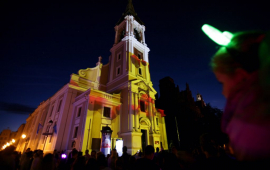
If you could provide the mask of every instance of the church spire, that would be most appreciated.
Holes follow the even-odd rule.
[[[126,7],[125,13],[123,13],[121,18],[120,19],[117,23],[116,25],[118,25],[124,20],[125,16],[130,15],[132,15],[135,19],[136,21],[142,25],[144,25],[144,24],[137,15],[137,14],[134,9],[134,7],[132,1],[133,0],[128,0],[128,3]]]

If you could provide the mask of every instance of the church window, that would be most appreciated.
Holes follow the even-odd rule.
[[[53,105],[50,113],[50,117],[51,116],[53,112],[54,107]]]
[[[116,59],[118,63],[119,60],[121,60],[122,56],[121,57],[122,53],[120,52],[119,51],[116,55]]]
[[[158,126],[158,118],[156,118],[156,123]]]
[[[77,117],[80,117],[81,113],[82,106],[81,108],[80,106],[77,113]]]
[[[73,138],[77,138],[78,127],[79,126],[75,127]]]
[[[118,54],[118,60],[121,60],[121,54]]]
[[[109,107],[104,107],[103,113],[103,117],[110,118],[110,116],[111,108]]]
[[[139,74],[142,75],[142,72],[140,67],[139,70]]]
[[[145,112],[145,102],[144,101],[140,101],[140,110],[143,112]]]
[[[58,107],[58,111],[56,112],[59,112],[61,108],[62,102],[62,101],[61,99]]]

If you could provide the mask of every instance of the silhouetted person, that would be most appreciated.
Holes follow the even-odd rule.
[[[13,155],[15,148],[14,146],[9,146],[7,147],[3,150],[0,153],[0,168],[1,170],[4,169],[12,170],[15,169],[16,166],[14,154]]]
[[[107,162],[104,154],[100,154],[97,158],[97,162],[100,170],[109,170],[112,168],[107,167]]]
[[[85,152],[85,155],[84,155],[86,162],[91,156],[90,157],[89,152],[88,148]]]
[[[34,154],[34,156],[31,166],[31,170],[39,170],[40,169],[40,165],[43,157],[43,152],[40,150],[36,150]]]
[[[127,148],[125,145],[123,148],[123,153],[121,157],[123,161],[123,170],[124,170],[128,169],[129,165],[129,159],[131,155],[130,156],[127,152]]]
[[[175,154],[171,153],[165,153],[164,157],[163,158],[163,162],[164,162],[162,166],[163,166],[162,169],[163,170],[168,170],[177,169],[181,169],[180,165],[179,164],[178,159]]]
[[[112,168],[110,169],[115,169],[116,167],[116,162],[118,158],[118,156],[116,150],[117,149],[113,149],[111,153],[111,155],[108,159],[108,167]]]
[[[56,168],[56,166],[54,160],[54,155],[50,153],[48,154],[46,154],[42,160],[39,168],[41,170],[55,170]]]
[[[145,154],[143,158],[137,159],[136,165],[136,169],[141,170],[158,170],[160,169],[153,161],[155,149],[154,148],[152,145],[147,145],[145,148]]]
[[[78,151],[75,149],[73,149],[71,153],[70,152],[71,157],[72,158],[68,159],[67,164],[68,169],[72,169],[71,168],[75,160],[77,159],[78,155]]]
[[[91,154],[91,158],[95,159],[96,161],[97,158],[97,154],[95,150],[92,150]]]
[[[84,169],[89,170],[87,169],[92,170],[98,170],[99,168],[97,162],[97,161],[94,156],[94,158],[92,157],[90,157],[87,162],[86,164],[86,168]]]
[[[129,163],[129,170],[135,170],[136,160],[137,159],[133,156],[130,156]]]
[[[85,157],[83,156],[78,156],[74,163],[72,167],[72,170],[83,170],[85,167]]]

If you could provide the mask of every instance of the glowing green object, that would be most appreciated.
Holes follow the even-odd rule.
[[[222,46],[227,46],[230,42],[233,36],[233,34],[227,31],[222,32],[214,27],[210,25],[206,24],[205,23],[202,27],[203,32],[211,39],[218,44]]]

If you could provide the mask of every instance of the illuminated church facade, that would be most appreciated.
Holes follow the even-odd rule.
[[[144,24],[136,14],[131,0],[129,0],[126,10],[114,28],[115,30],[115,40],[110,52],[109,61],[106,65],[102,63],[102,57],[99,57],[95,67],[79,70],[77,74],[72,74],[69,83],[64,86],[49,99],[41,103],[35,111],[27,118],[27,122],[23,133],[26,135],[26,139],[21,140],[17,148],[18,151],[23,151],[27,148],[44,150],[44,152],[53,152],[55,149],[59,151],[64,150],[68,152],[75,148],[84,152],[86,149],[99,151],[101,144],[101,131],[103,126],[109,126],[113,132],[111,136],[111,150],[115,147],[116,140],[123,139],[123,145],[127,146],[129,154],[133,154],[147,145],[152,145],[161,148],[168,149],[167,135],[163,110],[155,108],[155,98],[156,92],[151,81],[150,75],[148,54],[150,50],[146,45],[145,36],[145,28]]]

